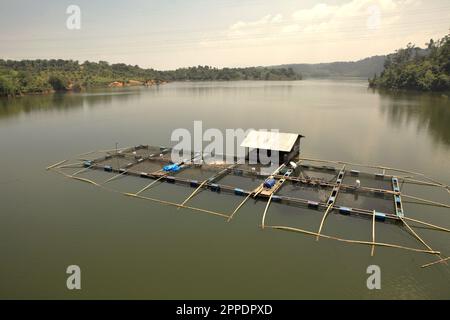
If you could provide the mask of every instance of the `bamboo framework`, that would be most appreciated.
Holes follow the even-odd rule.
[[[372,222],[372,242],[375,243],[375,223],[376,213],[374,209],[373,213]],[[371,252],[371,256],[374,256],[375,245],[372,245]]]
[[[45,168],[69,178],[88,183],[106,190],[120,193],[128,197],[150,201],[161,204],[220,217],[230,222],[236,214],[252,197],[257,201],[266,201],[261,222],[262,229],[282,230],[316,236],[316,240],[323,238],[335,240],[345,243],[369,245],[373,257],[376,246],[381,247],[401,249],[414,252],[436,255],[440,259],[421,266],[426,267],[435,265],[446,264],[449,259],[441,256],[441,252],[433,249],[414,229],[408,222],[412,222],[435,231],[450,233],[450,229],[404,215],[402,199],[412,199],[416,204],[439,207],[449,209],[450,205],[414,195],[404,194],[399,188],[405,184],[413,184],[445,189],[450,195],[450,189],[448,185],[426,175],[412,171],[376,165],[366,165],[348,162],[308,158],[298,158],[294,167],[284,163],[268,174],[236,163],[230,164],[220,163],[206,164],[204,155],[192,154],[191,158],[175,163],[171,162],[168,153],[173,149],[162,147],[141,146],[88,152],[78,156],[85,156],[81,161],[67,164],[68,160],[60,161]],[[323,212],[319,228],[316,232],[287,226],[266,224],[269,208],[273,201],[289,205],[302,207]],[[371,241],[349,239],[323,234],[322,229],[327,218],[331,212],[371,219]],[[230,214],[186,205],[190,200],[203,190],[208,190],[216,192],[226,192],[245,197]],[[376,241],[375,228],[377,221],[391,222],[405,228],[424,248],[414,248]],[[339,201],[339,197],[342,192],[384,199],[393,199],[394,212],[378,212],[372,208],[356,207],[350,208],[342,205]],[[180,203],[153,198],[142,194],[158,183],[175,183],[192,187],[195,190]],[[307,188],[325,190],[330,192],[326,201],[316,201],[311,199],[284,194],[279,190],[287,183]],[[134,176],[153,180],[136,192],[120,191],[104,185],[125,176]],[[173,172],[163,170],[164,164],[175,164],[182,173],[188,168],[206,168],[214,173],[200,182]],[[222,178],[229,175],[250,177],[265,181],[248,190],[220,183]],[[381,182],[392,181],[392,189],[376,186],[350,184],[344,180],[348,176],[356,176],[371,177]],[[91,170],[102,170],[113,175],[102,182],[97,182],[81,175]],[[334,181],[321,177],[309,177],[306,170],[321,171],[335,176]],[[382,170],[376,174],[345,169],[350,166]],[[156,165],[160,169],[149,171],[136,170],[146,164]],[[92,160],[85,157],[97,153],[105,154]],[[67,173],[62,170],[77,169],[74,173]],[[332,166],[316,165],[316,163],[334,164]],[[265,184],[269,179],[275,181],[270,185]],[[339,170],[336,166],[342,166]],[[298,166],[299,170],[294,169]]]

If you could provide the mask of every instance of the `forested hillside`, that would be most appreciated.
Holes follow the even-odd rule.
[[[20,61],[8,60],[0,60],[0,95],[7,96],[12,96],[24,94],[37,94],[55,91],[81,90],[85,88],[98,87],[113,85],[132,85],[147,84],[152,85],[167,81],[229,80],[296,80],[301,79],[301,75],[289,68],[273,69],[261,67],[239,68],[224,68],[220,69],[207,66],[199,66],[166,71],[160,71],[152,69],[143,69],[136,65],[112,64],[103,61],[97,62],[91,62],[87,61],[81,64],[77,61],[67,60],[24,60]]]
[[[446,91],[450,90],[450,35],[448,35],[437,41],[431,40],[427,44],[427,49],[424,50],[410,44],[405,48],[400,49],[387,57],[384,67],[384,71],[369,80],[369,86],[379,88],[396,90],[401,89],[425,91]]]
[[[362,77],[366,78],[371,77],[375,74],[378,74],[382,72],[386,56],[375,56],[352,62],[337,62],[313,64],[290,64],[275,66],[273,68],[291,68],[296,72],[300,73],[305,77],[321,77],[319,78],[328,77]]]

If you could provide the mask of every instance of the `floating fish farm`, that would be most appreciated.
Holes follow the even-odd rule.
[[[259,163],[251,164],[245,161],[230,163],[208,159],[207,155],[192,152],[190,158],[177,162],[172,162],[171,155],[173,150],[169,148],[140,145],[120,149],[95,151],[79,155],[75,161],[63,160],[46,168],[71,179],[82,181],[107,190],[118,192],[128,197],[145,200],[184,209],[213,215],[228,221],[232,220],[246,203],[252,199],[264,201],[264,209],[261,213],[260,228],[294,232],[321,238],[331,239],[346,243],[365,245],[371,248],[372,256],[376,247],[387,247],[427,254],[436,257],[423,267],[447,263],[449,258],[443,256],[441,252],[432,248],[414,229],[418,227],[439,232],[450,233],[448,228],[410,217],[403,207],[404,201],[411,201],[426,206],[440,207],[448,210],[450,205],[401,192],[404,184],[411,184],[421,187],[441,189],[450,195],[450,186],[420,173],[388,167],[300,157],[298,150],[292,153],[286,148],[286,161],[276,168]],[[308,230],[285,225],[272,225],[267,223],[272,202],[313,211],[321,218],[319,227],[315,230]],[[372,226],[370,241],[349,239],[328,235],[323,232],[327,219],[332,214],[368,219]],[[239,204],[229,212],[218,212],[212,208],[208,209],[195,207],[189,204],[203,190],[218,193],[227,193],[240,197]],[[376,223],[390,223],[406,230],[418,243],[418,248],[384,242],[376,237]],[[147,196],[145,192],[164,183],[182,185],[193,190],[182,202],[174,202]],[[139,190],[117,190],[110,188],[110,182],[124,178],[133,176],[149,181]],[[111,176],[99,182],[82,175],[91,170],[101,170]]]

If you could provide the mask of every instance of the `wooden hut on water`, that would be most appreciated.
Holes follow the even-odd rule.
[[[293,133],[284,133],[272,131],[263,131],[251,130],[244,139],[240,146],[246,148],[246,159],[254,159],[258,162],[260,162],[262,153],[270,158],[273,152],[279,152],[279,163],[287,163],[300,155],[300,141],[304,136]]]

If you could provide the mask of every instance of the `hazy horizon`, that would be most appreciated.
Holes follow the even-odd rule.
[[[430,38],[437,39],[449,33],[450,24],[450,2],[443,0],[355,0],[301,1],[287,0],[280,3],[262,0],[219,0],[215,1],[195,0],[189,2],[173,1],[151,1],[137,0],[128,2],[88,1],[53,1],[8,0],[0,2],[0,21],[0,58],[17,60],[28,59],[68,59],[81,61],[107,61],[111,63],[123,63],[162,70],[201,65],[229,67],[265,66],[303,63],[307,64],[354,61],[373,56],[389,54],[411,42],[422,48]],[[69,5],[77,5],[81,10],[81,29],[72,31],[66,27],[67,14],[66,10]]]

